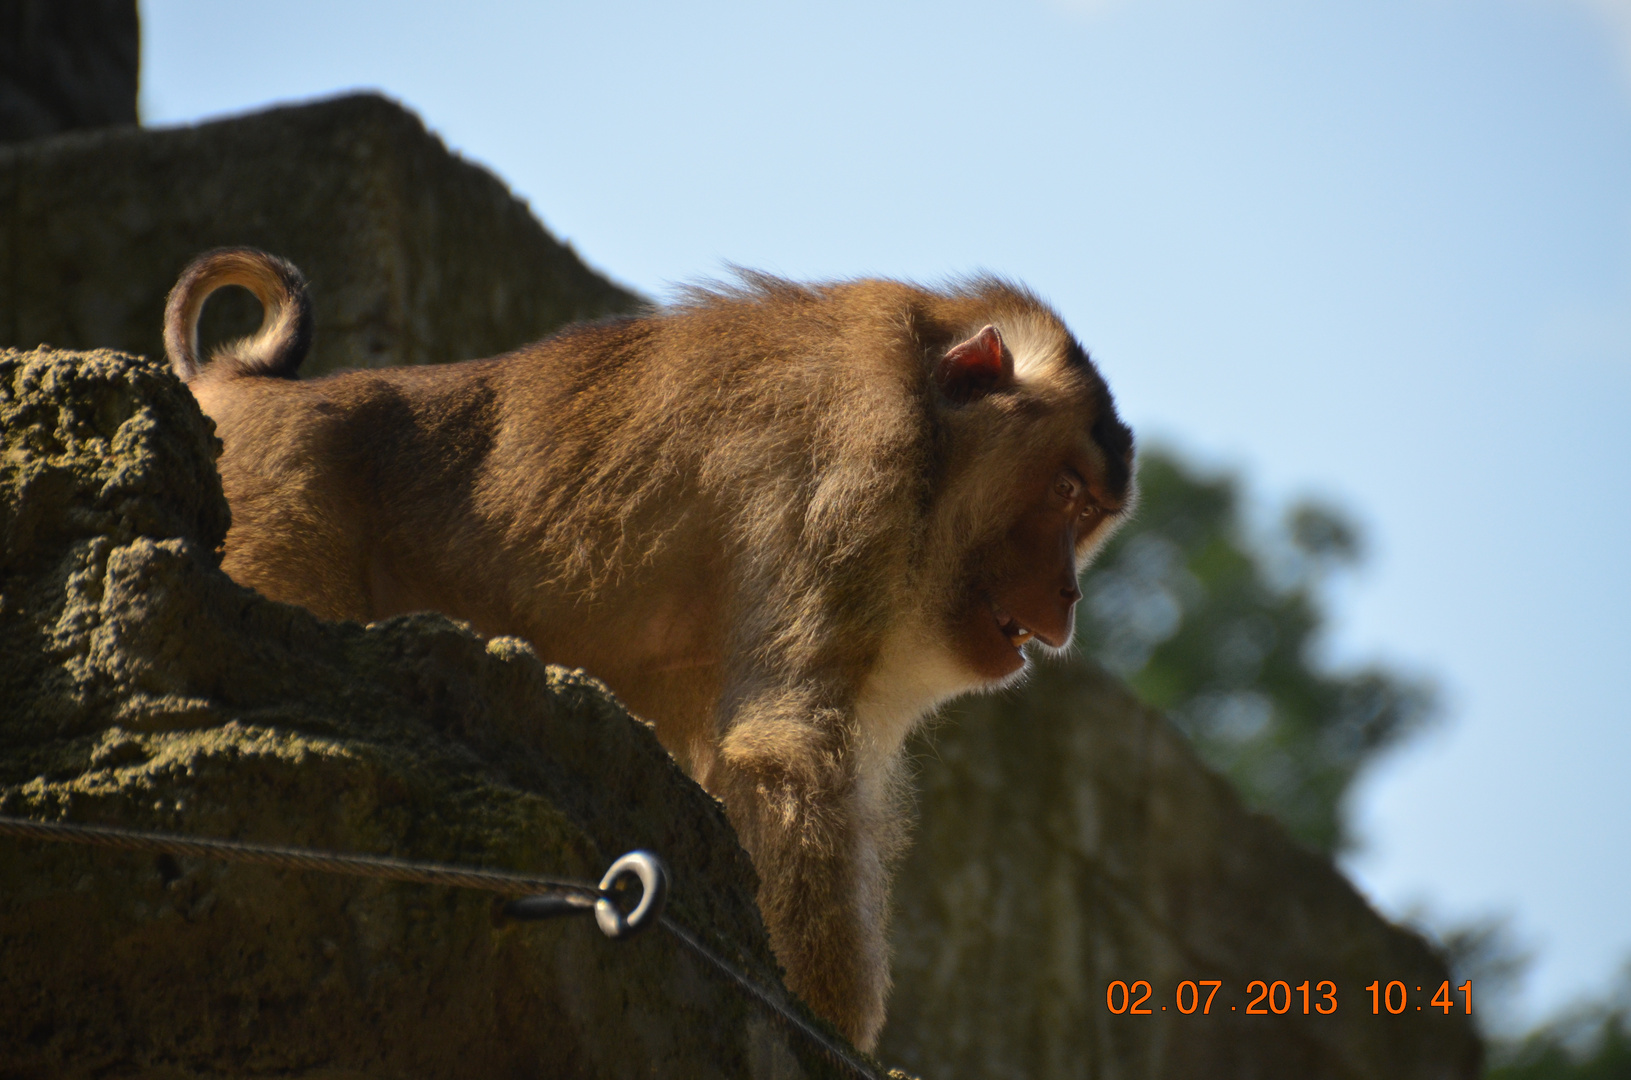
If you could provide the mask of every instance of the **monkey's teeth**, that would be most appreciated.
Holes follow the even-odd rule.
[[[1009,638],[1011,644],[1016,648],[1026,642],[1034,635],[1031,631],[1024,627],[995,601],[991,600],[990,605],[999,627],[1002,633]]]

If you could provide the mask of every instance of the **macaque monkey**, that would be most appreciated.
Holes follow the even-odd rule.
[[[166,353],[224,440],[220,469],[233,516],[222,565],[236,581],[329,618],[369,621],[428,608],[466,621],[483,634],[521,636],[547,661],[583,668],[605,681],[724,806],[760,875],[759,904],[790,987],[862,1049],[876,1045],[889,983],[885,929],[890,868],[902,846],[902,745],[914,726],[947,697],[1015,680],[1034,651],[1062,651],[1072,638],[1079,569],[1130,509],[1132,440],[1099,373],[1056,315],[1028,291],[989,277],[937,292],[881,279],[806,286],[748,272],[735,285],[695,290],[650,315],[582,325],[494,359],[295,378],[312,333],[302,277],[289,263],[250,249],[221,249],[196,259],[172,290],[165,318]],[[205,297],[228,283],[248,287],[266,309],[260,331],[198,363],[196,325]]]

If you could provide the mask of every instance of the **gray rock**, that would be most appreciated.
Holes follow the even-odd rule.
[[[1449,972],[1420,938],[1379,918],[1324,856],[1298,845],[1271,819],[1246,810],[1227,782],[1204,767],[1171,725],[1085,659],[1042,665],[1023,691],[965,702],[913,747],[920,762],[921,820],[915,846],[896,880],[896,988],[879,1054],[936,1080],[967,1078],[1282,1078],[1347,1080],[1472,1079],[1480,1074],[1480,1042],[1459,1003],[1450,1016],[1427,1004]],[[1150,983],[1149,1015],[1112,1014],[1106,990],[1113,981]],[[1285,1015],[1247,1015],[1253,980],[1285,982],[1291,1007]],[[1180,1013],[1175,991],[1182,981],[1221,980],[1209,1012]],[[1407,983],[1410,1004],[1401,1015],[1372,1014],[1369,983]],[[1319,1016],[1318,982],[1335,983],[1336,1011]],[[1309,981],[1310,1015],[1295,988]]]
[[[215,437],[187,390],[157,364],[122,353],[2,352],[0,361],[0,814],[419,858],[595,880],[618,854],[640,846],[663,854],[675,873],[669,913],[761,983],[785,994],[754,901],[755,877],[718,804],[678,771],[651,733],[587,675],[545,666],[516,639],[485,640],[439,615],[409,616],[369,626],[328,623],[234,585],[217,566],[228,515],[214,468]],[[662,930],[612,944],[587,921],[493,925],[487,894],[0,837],[0,1075],[70,1077],[362,1076],[786,1077],[835,1075],[826,1063]]]
[[[412,113],[376,95],[357,95],[182,128],[157,130],[117,129],[71,134],[0,149],[0,264],[14,269],[0,275],[0,346],[118,349],[161,357],[163,299],[184,266],[201,251],[224,245],[250,245],[287,257],[303,270],[311,283],[317,337],[304,376],[341,368],[440,362],[491,355],[544,336],[568,322],[636,309],[642,301],[586,267],[570,248],[557,242],[496,177],[448,152]],[[200,331],[205,344],[251,332],[259,320],[259,307],[247,292],[233,288],[208,304]]]

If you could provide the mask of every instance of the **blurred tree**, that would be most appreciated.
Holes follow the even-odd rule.
[[[1421,723],[1431,711],[1431,695],[1425,685],[1376,667],[1346,673],[1324,670],[1311,654],[1322,625],[1321,587],[1333,572],[1358,562],[1362,548],[1356,527],[1333,509],[1307,502],[1292,506],[1275,535],[1254,539],[1243,523],[1237,481],[1230,476],[1202,477],[1167,451],[1143,452],[1138,473],[1142,495],[1137,517],[1111,542],[1084,579],[1077,640],[1087,652],[1128,681],[1146,702],[1166,712],[1189,737],[1203,758],[1231,778],[1248,803],[1279,818],[1296,837],[1331,854],[1351,843],[1343,821],[1343,799],[1363,764]]]
[[[1631,964],[1606,999],[1582,1005],[1520,1040],[1492,1044],[1489,1067],[1485,1073],[1486,1080],[1631,1080]]]
[[[1453,986],[1471,980],[1475,990],[1474,1022],[1485,1041],[1511,1037],[1521,1026],[1518,1000],[1534,959],[1533,950],[1518,936],[1511,913],[1488,913],[1477,917],[1448,920],[1417,903],[1400,921],[1432,942],[1449,965]]]

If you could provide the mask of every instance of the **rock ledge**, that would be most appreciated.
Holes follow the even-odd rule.
[[[215,436],[187,390],[157,364],[125,353],[0,350],[0,813],[433,860],[595,879],[618,854],[640,846],[663,854],[676,874],[669,913],[766,985],[781,985],[754,902],[755,875],[717,804],[679,771],[649,731],[585,674],[544,666],[521,641],[482,638],[441,616],[410,616],[368,626],[329,623],[236,586],[218,568],[229,516],[214,468]],[[0,1076],[427,1076],[822,1076],[830,1069],[664,933],[614,945],[584,921],[494,927],[489,897],[480,893],[0,838]]]

